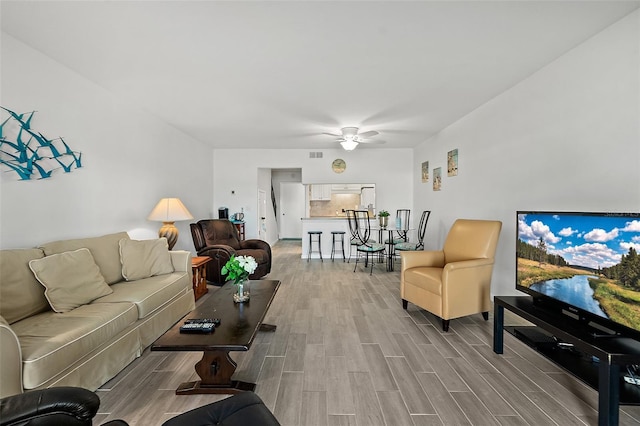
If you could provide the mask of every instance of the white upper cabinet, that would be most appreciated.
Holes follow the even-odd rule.
[[[331,191],[334,193],[360,194],[361,186],[360,184],[332,184],[331,187]]]
[[[311,187],[311,200],[316,201],[320,200],[329,201],[331,200],[332,185],[328,184],[312,184]]]

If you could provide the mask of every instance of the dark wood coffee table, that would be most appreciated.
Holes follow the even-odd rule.
[[[262,323],[267,311],[273,300],[280,284],[278,280],[256,280],[250,282],[250,302],[235,304],[232,295],[236,288],[232,283],[227,283],[212,294],[191,312],[160,337],[151,347],[151,351],[203,351],[203,357],[194,367],[201,381],[181,383],[175,394],[231,394],[255,390],[255,384],[231,379],[237,365],[230,356],[230,351],[248,351],[258,331],[275,331],[275,326]],[[222,321],[212,334],[190,334],[180,333],[180,328],[188,318],[218,318]]]

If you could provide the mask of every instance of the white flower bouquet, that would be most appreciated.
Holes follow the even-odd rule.
[[[256,269],[258,265],[255,259],[251,256],[238,256],[232,255],[231,257],[223,267],[221,273],[226,276],[226,280],[233,280],[234,284],[241,284],[248,280],[250,274],[252,274]]]

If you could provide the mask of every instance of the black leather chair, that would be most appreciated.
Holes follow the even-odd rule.
[[[46,389],[30,391],[20,394],[7,397],[0,400],[0,426],[91,426],[100,404],[100,399],[94,392],[78,387],[54,387]],[[258,396],[252,392],[244,392],[186,412],[164,422],[162,426],[245,426],[249,425],[272,426],[281,425]],[[103,426],[129,426],[124,420],[114,420],[103,424]]]
[[[257,239],[239,240],[236,227],[227,219],[207,219],[190,224],[193,241],[198,256],[207,256],[213,259],[206,264],[207,281],[223,286],[225,279],[221,273],[221,269],[232,256],[253,256],[258,264],[258,266],[254,273],[250,275],[249,279],[258,279],[270,273],[272,260],[271,247],[267,242]]]

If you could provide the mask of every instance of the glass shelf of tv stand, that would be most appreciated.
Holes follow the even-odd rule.
[[[640,342],[626,337],[611,337],[597,338],[584,328],[583,324],[557,312],[547,310],[534,305],[531,298],[527,296],[498,296],[493,300],[496,304],[530,322],[536,326],[518,325],[504,326],[504,330],[508,332],[578,378],[594,389],[598,390],[600,359],[610,359],[612,364],[620,365],[620,372],[619,403],[625,405],[640,405],[640,386],[624,382],[623,376],[626,371],[625,365],[640,363]],[[573,348],[550,344],[549,336],[555,336],[559,341],[573,344]]]
[[[592,388],[598,390],[598,372],[599,363],[594,357],[569,347],[563,348],[555,344],[547,343],[547,337],[552,337],[536,326],[505,326],[504,330],[537,351],[556,364],[573,375]],[[621,377],[620,382],[620,405],[640,405],[640,386],[627,383]],[[543,334],[545,337],[535,338],[537,333]],[[625,374],[626,370],[622,367],[621,374]]]

